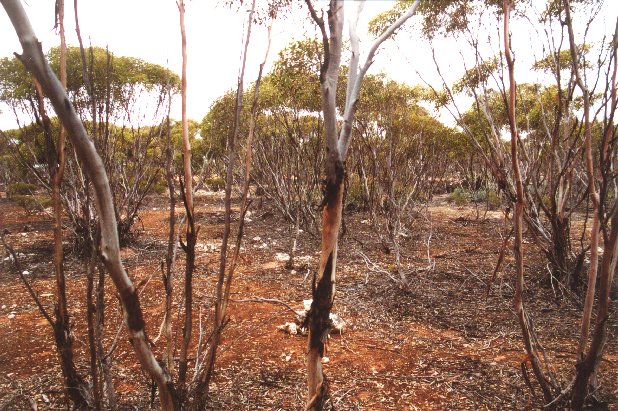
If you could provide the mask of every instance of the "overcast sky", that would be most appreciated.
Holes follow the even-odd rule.
[[[81,32],[86,45],[107,46],[117,55],[133,56],[167,67],[177,73],[181,72],[181,46],[178,9],[174,0],[87,0],[78,3]],[[190,118],[200,121],[216,98],[235,86],[239,65],[246,12],[227,8],[218,0],[193,0],[186,3],[186,23],[188,47],[188,113]],[[395,79],[413,84],[422,83],[419,74],[433,85],[440,86],[427,41],[420,41],[409,33],[401,33],[395,41],[386,41],[370,72],[383,71]],[[285,19],[276,21],[272,33],[272,44],[269,63],[276,59],[278,52],[293,40],[315,35],[315,28],[307,18],[307,10],[303,1],[294,0],[294,12]],[[42,42],[44,51],[59,44],[59,39],[54,30],[54,0],[27,0],[24,4],[36,34]],[[538,75],[526,69],[543,50],[534,46],[539,35],[528,27],[513,25],[512,31],[517,34],[513,41],[518,67],[518,81],[534,81]],[[435,42],[437,57],[449,82],[458,78],[464,70],[463,60],[472,63],[469,55],[461,54],[468,46],[452,40]],[[266,46],[266,28],[254,26],[248,58],[245,84],[254,81]],[[5,11],[0,10],[0,57],[11,56],[13,52],[20,52],[21,48]],[[618,0],[606,0],[605,8],[593,26],[591,38],[602,33],[611,33],[618,14]],[[393,1],[367,1],[359,27],[361,38],[366,40],[361,44],[361,50],[368,50],[370,40],[364,31],[367,21],[376,14],[391,7]],[[67,44],[77,45],[72,1],[67,0],[65,16]],[[0,115],[0,128],[7,129],[15,126],[13,114],[5,110]],[[498,45],[484,44],[487,55],[497,52]],[[172,116],[180,118],[179,100],[172,111]]]

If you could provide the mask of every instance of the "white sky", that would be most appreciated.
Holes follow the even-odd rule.
[[[181,47],[178,10],[174,0],[83,0],[78,3],[80,26],[85,45],[108,46],[114,54],[137,57],[169,68],[177,73],[181,72]],[[193,0],[186,3],[186,23],[188,47],[188,115],[199,122],[207,112],[212,102],[226,91],[235,87],[239,67],[246,12],[236,12],[227,8],[218,0]],[[401,32],[396,41],[387,41],[378,55],[371,72],[385,71],[392,78],[412,84],[422,83],[417,72],[433,85],[439,87],[440,81],[436,74],[427,42],[415,38],[408,32]],[[292,41],[316,33],[313,24],[306,18],[308,14],[304,1],[294,0],[295,12],[286,19],[275,21],[269,63],[276,59],[277,53]],[[42,41],[44,51],[59,44],[59,38],[53,29],[54,19],[54,0],[26,0],[25,7],[38,38]],[[538,35],[527,28],[513,24],[513,47],[518,58],[518,82],[539,80],[527,68],[543,51],[538,47],[534,48]],[[450,40],[436,42],[437,57],[448,82],[455,81],[463,72],[465,59],[469,69],[474,60],[460,54],[460,49],[467,50],[468,45]],[[254,25],[247,65],[245,84],[254,81],[266,47],[266,28]],[[11,56],[13,52],[20,52],[21,48],[5,11],[0,9],[0,57]],[[618,0],[606,0],[605,9],[593,26],[591,37],[612,32],[618,12]],[[367,21],[379,12],[391,8],[393,1],[367,1],[359,27],[361,39],[368,37],[363,32]],[[65,20],[68,45],[77,45],[74,23],[73,2],[66,0]],[[0,106],[0,129],[14,128],[16,124],[12,113]],[[179,98],[171,112],[176,119],[180,117]],[[488,56],[496,52],[498,46],[494,43],[493,48],[487,45],[483,46]],[[361,46],[361,51],[367,49],[370,43],[367,39]]]

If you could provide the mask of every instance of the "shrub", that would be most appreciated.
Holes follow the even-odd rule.
[[[17,194],[12,196],[12,200],[21,206],[29,212],[35,211],[39,211],[50,206],[51,206],[51,197],[43,195],[27,195]]]
[[[9,198],[13,198],[16,196],[25,196],[30,195],[36,191],[37,186],[33,184],[24,182],[16,182],[9,185],[7,194]]]
[[[359,176],[354,174],[349,177],[346,196],[346,209],[355,210],[361,210],[366,208],[366,203],[365,199],[363,186]]]
[[[502,203],[500,196],[495,192],[496,191],[490,190],[487,195],[487,202],[490,209],[493,210],[499,209]]]
[[[222,177],[218,176],[214,176],[216,177],[210,177],[205,180],[206,184],[211,190],[215,191],[219,191],[225,188],[225,181]]]
[[[484,189],[479,189],[479,190],[471,192],[470,195],[471,201],[475,203],[481,203],[486,201],[487,199],[487,191]]]
[[[449,202],[453,202],[457,205],[459,206],[467,204],[471,200],[471,196],[469,191],[465,189],[458,187],[453,192],[449,194],[448,200]]]
[[[461,188],[457,188],[449,195],[448,200],[455,203],[456,205],[461,206],[470,202],[477,203],[486,203],[489,209],[494,210],[500,207],[501,203],[501,200],[499,196],[495,191],[482,188],[475,191],[471,191]]]
[[[157,194],[162,194],[166,192],[168,188],[167,185],[166,181],[158,181],[154,183],[153,183],[151,187],[150,188],[151,191]]]

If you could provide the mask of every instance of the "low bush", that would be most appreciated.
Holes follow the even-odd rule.
[[[9,184],[7,194],[9,198],[13,198],[16,196],[22,196],[31,195],[37,190],[37,186],[34,184],[23,182],[17,182]]]
[[[482,188],[478,190],[474,191],[467,190],[463,188],[457,188],[449,194],[448,201],[460,206],[470,203],[486,203],[489,209],[494,210],[500,207],[501,203],[501,200],[499,196],[495,191]]]
[[[212,190],[215,191],[219,191],[225,188],[225,181],[222,177],[218,176],[214,176],[216,177],[211,177],[207,178],[205,182],[208,187]]]
[[[11,197],[12,200],[21,206],[29,212],[38,211],[51,206],[51,197],[43,195],[28,195],[16,194]]]

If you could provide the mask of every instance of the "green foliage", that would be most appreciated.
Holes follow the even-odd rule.
[[[92,47],[85,50],[87,70],[93,88],[98,112],[103,114],[108,108],[110,117],[121,119],[130,114],[134,104],[139,100],[140,93],[155,93],[159,99],[159,105],[168,91],[172,94],[179,92],[180,80],[176,74],[161,66],[132,57],[117,56],[100,47]],[[16,57],[0,59],[0,100],[13,108],[32,114],[37,106],[37,99],[31,76]],[[90,112],[90,98],[83,80],[81,55],[79,47],[67,47],[67,91],[77,111],[83,114]],[[54,47],[46,54],[53,71],[59,73],[59,47]]]
[[[89,74],[99,106],[103,108],[108,90],[108,83],[113,112],[127,107],[135,97],[136,87],[142,87],[147,91],[159,92],[168,89],[175,93],[179,91],[180,83],[179,76],[164,67],[133,57],[117,56],[100,47],[91,47],[85,51]],[[79,47],[67,47],[67,91],[78,107],[88,103],[89,99],[82,74],[82,61]],[[52,68],[57,74],[59,71],[59,47],[55,47],[49,50],[48,57]]]
[[[163,179],[159,179],[152,184],[150,188],[150,191],[160,195],[166,192],[168,188],[166,183]]]
[[[462,206],[471,203],[486,203],[489,209],[495,210],[499,208],[501,204],[501,200],[499,196],[495,191],[484,188],[477,190],[469,190],[459,187],[448,195],[448,201],[454,203],[458,206]]]
[[[500,61],[498,57],[494,57],[483,61],[476,66],[466,71],[462,78],[455,82],[453,86],[453,93],[460,93],[464,92],[469,95],[472,95],[472,91],[483,84],[487,84],[493,73],[495,73],[499,67]]]
[[[518,130],[529,138],[533,138],[542,145],[550,143],[546,136],[546,124],[551,128],[557,120],[559,107],[557,103],[559,99],[557,86],[543,86],[538,84],[522,83],[517,86],[516,104],[517,104],[516,118]],[[462,121],[484,148],[486,144],[483,136],[492,134],[491,127],[480,106],[475,103],[462,115]],[[508,126],[508,115],[505,104],[505,96],[500,92],[488,89],[487,96],[487,102],[488,110],[491,114],[493,122],[498,132]],[[573,118],[569,124],[562,120],[560,127],[562,133],[564,127],[572,127],[575,120]],[[569,97],[566,93],[562,93],[562,106],[566,106],[566,101]]]
[[[35,101],[36,91],[30,76],[21,62],[16,58],[5,57],[0,59],[0,100],[12,106],[19,105],[26,101]]]
[[[263,0],[255,3],[255,9],[253,19],[253,23],[261,25],[276,18],[284,19],[286,15],[293,10],[294,1],[290,0]],[[237,12],[245,11],[242,6],[250,6],[251,2],[244,0],[223,0],[223,4],[233,9],[235,8]]]
[[[570,49],[565,49],[558,52],[552,53],[535,62],[533,65],[533,69],[546,72],[551,73],[555,76],[560,72],[571,69],[573,65],[573,62]],[[578,56],[585,57],[593,47],[585,43],[584,45],[577,45],[576,49]],[[582,70],[587,70],[591,68],[590,64],[586,59],[582,59],[580,66]]]
[[[207,178],[205,181],[206,185],[212,190],[215,191],[219,191],[223,189],[224,188],[226,183],[224,178],[219,176],[214,176]]]
[[[12,195],[11,200],[15,202],[21,206],[29,212],[42,210],[47,207],[51,206],[51,197],[42,195]]]
[[[486,201],[489,206],[490,209],[493,210],[499,209],[502,203],[501,199],[497,192],[490,189],[487,193]]]
[[[12,183],[8,186],[7,194],[9,198],[13,198],[17,196],[21,196],[32,195],[37,189],[37,185],[25,182],[16,182]]]
[[[480,13],[488,10],[493,13],[500,14],[502,9],[502,0],[421,0],[417,12],[421,17],[420,22],[422,34],[428,38],[432,38],[437,35],[456,34],[464,30],[467,26],[471,15]],[[369,26],[369,32],[375,35],[379,35],[394,22],[410,7],[412,0],[401,0],[390,10],[380,14],[370,21]]]
[[[321,63],[323,58],[321,44],[314,39],[306,39],[301,41],[294,42],[279,53],[279,57],[274,64],[273,69],[263,80],[260,96],[260,107],[283,106],[315,112],[321,111],[321,97],[319,77]]]
[[[195,145],[193,154],[195,157],[222,158],[225,153],[228,138],[232,132],[235,114],[236,91],[230,90],[213,102],[208,112],[199,125],[199,132],[202,137],[201,141]],[[241,135],[244,135],[242,126],[246,125],[247,111],[246,106],[241,115]]]
[[[461,187],[457,187],[453,192],[449,194],[448,199],[449,202],[452,202],[459,206],[462,206],[469,203],[471,200],[471,192]]]
[[[385,31],[403,15],[409,7],[413,4],[414,0],[399,0],[391,9],[379,14],[369,21],[368,28],[368,32],[375,36],[380,36]]]
[[[359,210],[366,209],[367,205],[367,200],[365,196],[363,185],[360,176],[357,174],[351,174],[348,178],[346,195],[345,199],[346,203],[345,205],[347,209],[355,210]]]

